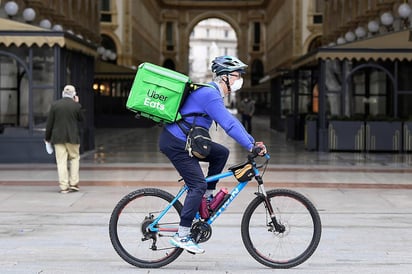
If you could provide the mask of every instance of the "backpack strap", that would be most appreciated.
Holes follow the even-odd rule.
[[[204,117],[208,116],[207,114],[203,113],[189,113],[187,114],[181,115],[182,117],[182,119],[176,122],[179,127],[185,135],[187,135],[190,129],[190,128],[195,126],[196,118],[199,117]],[[183,119],[186,117],[195,117],[192,123],[192,124]],[[189,130],[186,130],[184,126],[182,125],[184,125],[189,128]]]
[[[176,121],[177,124],[184,134],[187,136],[188,133],[190,129],[190,128],[195,126],[195,122],[197,117],[204,117],[208,116],[207,114],[203,113],[188,113],[180,116],[183,118],[178,121]],[[190,90],[189,95],[192,91],[193,92],[202,87],[207,87],[211,88],[216,89],[214,86],[206,83],[191,83],[190,86]],[[192,117],[194,116],[195,118],[192,124],[191,124],[184,119],[184,118],[188,117]],[[182,124],[189,128],[189,130],[186,130]]]
[[[202,87],[207,87],[214,88],[214,89],[216,88],[212,85],[205,83],[191,83],[190,86],[191,90],[190,93]]]

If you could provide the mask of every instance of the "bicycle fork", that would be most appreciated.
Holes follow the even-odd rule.
[[[268,224],[272,226],[269,230],[269,231],[273,232],[273,228],[275,232],[281,233],[285,232],[286,229],[284,225],[280,224],[277,219],[271,203],[269,198],[268,197],[265,189],[263,183],[263,181],[260,175],[256,175],[255,177],[258,183],[258,186],[260,191],[259,193],[255,193],[256,195],[261,197],[264,201],[265,207],[269,213],[270,219],[271,217],[271,222]]]

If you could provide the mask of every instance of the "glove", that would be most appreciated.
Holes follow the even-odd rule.
[[[264,156],[267,152],[266,146],[265,146],[263,142],[256,142],[253,148],[253,152],[255,152],[260,156]]]

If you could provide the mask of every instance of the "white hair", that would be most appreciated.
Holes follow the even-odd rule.
[[[62,97],[74,98],[75,95],[76,97],[76,91],[74,86],[72,85],[66,85],[63,90],[62,93]]]
[[[223,75],[219,75],[219,76],[214,73],[213,72],[212,80],[217,83],[219,83],[223,81],[222,79]]]

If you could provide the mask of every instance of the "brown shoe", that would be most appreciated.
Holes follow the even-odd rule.
[[[79,191],[79,189],[78,185],[73,185],[75,186],[70,186],[69,190],[71,191],[69,192],[75,192]]]

